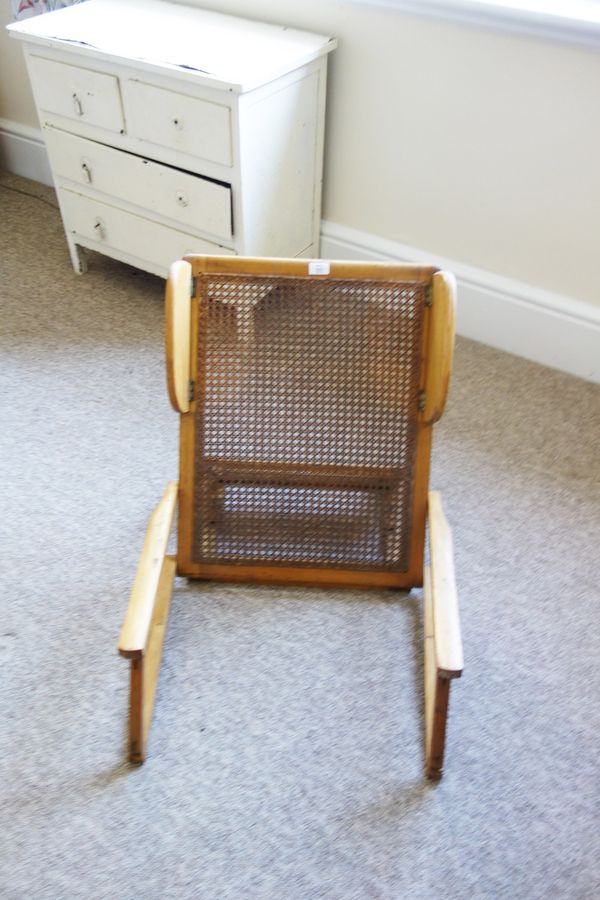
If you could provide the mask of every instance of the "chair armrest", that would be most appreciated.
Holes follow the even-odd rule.
[[[118,647],[119,652],[123,657],[135,659],[142,657],[149,639],[161,576],[165,561],[167,547],[177,504],[178,488],[177,482],[169,482],[161,499],[150,519],[140,560],[134,581],[125,618],[121,632]]]
[[[432,277],[432,300],[427,357],[428,357],[425,390],[425,406],[422,419],[426,424],[432,424],[438,421],[444,412],[452,368],[455,336],[456,304],[456,280],[450,272],[438,271]]]
[[[192,268],[189,262],[180,259],[171,265],[166,283],[165,298],[165,349],[168,391],[171,404],[176,411],[182,414],[188,412],[190,407],[189,394],[190,362],[191,297]]]
[[[439,492],[430,492],[428,496],[428,514],[430,549],[430,569],[429,588],[431,592],[432,624],[434,639],[436,668],[439,675],[446,678],[460,677],[463,669],[463,655],[459,612],[454,570],[452,533],[444,514]]]

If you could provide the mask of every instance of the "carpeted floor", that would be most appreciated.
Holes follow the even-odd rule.
[[[205,898],[209,900],[329,900],[463,898],[595,898],[600,897],[598,572],[600,388],[460,339],[449,408],[437,431],[432,484],[442,490],[454,529],[466,665],[463,679],[454,685],[445,779],[433,786],[422,777],[421,594],[177,584],[166,646],[148,762],[139,769],[124,763],[128,672],[115,647],[149,514],[168,479],[177,476],[177,418],[168,405],[163,369],[161,280],[96,255],[86,276],[72,273],[52,191],[2,172],[0,179],[2,343],[1,388],[2,516],[0,805],[3,813],[0,895],[8,900]]]

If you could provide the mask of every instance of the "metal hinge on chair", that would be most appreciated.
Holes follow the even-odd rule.
[[[424,302],[425,306],[431,308],[433,305],[433,292],[432,287],[429,283],[425,288],[425,297]]]
[[[190,295],[192,298],[195,297],[196,293],[197,283],[197,277],[192,275],[190,281]]]
[[[191,403],[195,398],[195,383],[191,378],[188,382],[188,401]]]
[[[426,391],[423,389],[418,392],[417,407],[419,412],[424,412],[426,407]]]

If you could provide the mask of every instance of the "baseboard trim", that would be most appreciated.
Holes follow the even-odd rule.
[[[0,167],[18,175],[52,186],[53,183],[50,166],[41,130],[5,119],[0,118]]]
[[[458,333],[488,345],[600,384],[600,307],[542,289],[415,248],[330,222],[322,221],[321,257],[332,259],[353,259],[427,262],[452,271],[457,276],[459,295],[457,325]]]

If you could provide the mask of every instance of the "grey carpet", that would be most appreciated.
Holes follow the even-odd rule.
[[[454,684],[445,779],[433,786],[422,777],[421,596],[382,592],[347,592],[177,583],[148,760],[140,769],[124,763],[128,665],[114,649],[149,513],[177,468],[177,418],[167,403],[162,354],[162,281],[98,255],[86,276],[72,273],[52,191],[2,172],[0,179],[2,346],[1,382],[2,562],[0,803],[3,811],[0,895],[4,898],[180,898],[288,900],[386,898],[594,898],[600,896],[599,795],[598,559],[600,390],[592,385],[460,339],[449,407],[437,430],[432,485],[442,490],[454,530],[466,660],[464,679]]]

